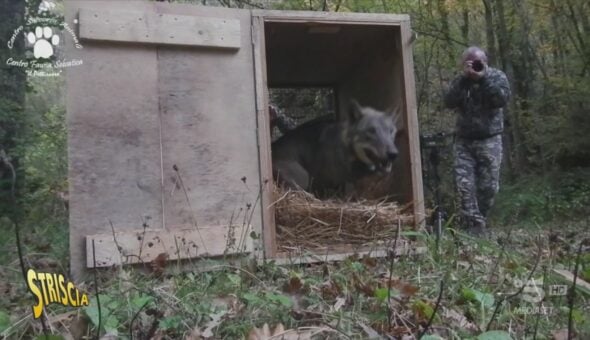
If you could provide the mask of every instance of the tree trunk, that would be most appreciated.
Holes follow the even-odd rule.
[[[0,152],[6,155],[5,159],[10,165],[0,159],[0,216],[18,212],[13,210],[11,200],[13,181],[13,175],[11,167],[16,171],[18,185],[15,188],[17,194],[23,183],[24,172],[19,165],[19,160],[16,148],[18,138],[22,136],[25,94],[26,74],[23,68],[7,65],[7,60],[11,58],[15,60],[24,60],[24,27],[25,1],[0,0],[0,61],[1,65],[0,80]],[[22,26],[18,35],[12,41],[13,33]]]
[[[494,64],[496,60],[497,56],[496,47],[496,42],[494,31],[494,25],[492,4],[492,0],[483,0],[484,7],[485,11],[486,41],[486,45],[487,53],[490,64]]]

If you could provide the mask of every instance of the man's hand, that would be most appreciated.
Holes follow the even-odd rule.
[[[473,80],[477,80],[481,78],[486,74],[488,67],[487,63],[483,61],[478,60],[477,62],[482,64],[483,68],[479,71],[474,70],[473,68],[475,60],[466,60],[464,63],[463,68],[463,72],[465,76]]]

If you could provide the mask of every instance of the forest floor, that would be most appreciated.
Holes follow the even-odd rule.
[[[94,283],[77,283],[90,297],[89,307],[73,308],[51,303],[44,313],[45,326],[54,339],[96,339],[100,322],[100,337],[107,339],[241,339],[365,339],[369,338],[426,339],[568,339],[568,327],[577,339],[590,339],[590,292],[577,283],[574,296],[562,295],[572,287],[572,282],[557,274],[555,270],[574,272],[577,261],[579,278],[590,282],[590,244],[580,244],[588,238],[590,219],[570,223],[497,228],[489,239],[480,239],[448,230],[438,244],[434,236],[424,233],[411,234],[427,248],[424,254],[391,258],[361,258],[352,256],[341,262],[307,265],[280,266],[272,262],[257,265],[247,262],[215,266],[217,270],[204,272],[192,271],[178,272],[172,262],[166,266],[153,264],[148,271],[125,267],[100,272],[98,276],[99,306]],[[11,236],[3,235],[0,275],[0,330],[7,339],[43,338],[42,322],[33,319],[31,310],[34,300],[23,282],[15,244]],[[39,272],[67,273],[67,258],[64,254],[66,234],[52,235],[44,228],[24,233],[25,261]]]

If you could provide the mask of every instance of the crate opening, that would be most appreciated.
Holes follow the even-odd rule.
[[[298,126],[312,119],[322,116],[331,116],[337,120],[349,109],[351,98],[362,104],[384,112],[395,106],[405,107],[405,99],[400,29],[397,25],[367,25],[339,23],[265,22],[266,70],[270,104],[293,126]],[[365,177],[353,184],[353,200],[347,195],[340,197],[318,198],[305,192],[285,190],[276,186],[273,193],[278,253],[279,257],[295,252],[310,251],[317,253],[351,252],[385,247],[395,239],[398,229],[413,229],[415,220],[412,207],[412,189],[408,138],[404,133],[407,113],[402,110],[397,129],[401,131],[395,141],[399,154],[390,173]],[[275,141],[283,134],[274,123],[271,140]]]

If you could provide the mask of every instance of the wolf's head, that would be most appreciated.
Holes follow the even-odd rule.
[[[394,142],[398,131],[397,126],[400,115],[396,109],[389,113],[382,112],[369,107],[361,107],[359,103],[353,99],[351,101],[348,113],[342,116],[344,129],[343,130],[343,137],[345,144],[351,148],[354,158],[359,161],[365,164],[370,171],[379,171],[390,172],[394,161],[398,154],[398,150]]]

